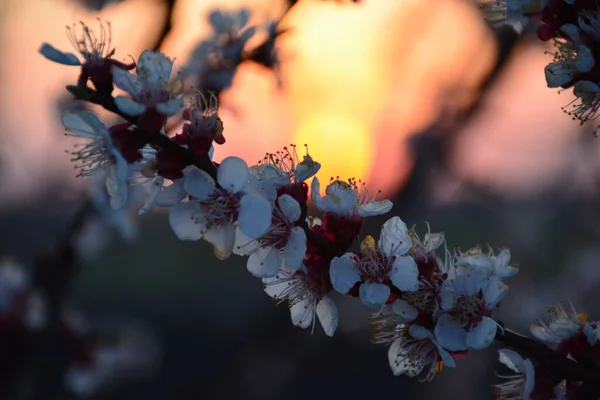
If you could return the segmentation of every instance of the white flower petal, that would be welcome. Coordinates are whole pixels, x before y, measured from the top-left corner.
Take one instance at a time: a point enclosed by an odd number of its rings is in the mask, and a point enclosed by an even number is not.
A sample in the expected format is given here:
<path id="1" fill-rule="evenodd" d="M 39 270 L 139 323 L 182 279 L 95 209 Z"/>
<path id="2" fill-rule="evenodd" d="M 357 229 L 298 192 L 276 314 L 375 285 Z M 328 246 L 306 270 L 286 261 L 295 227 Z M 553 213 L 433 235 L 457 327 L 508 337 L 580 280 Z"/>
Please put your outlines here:
<path id="1" fill-rule="evenodd" d="M 349 215 L 356 209 L 357 203 L 357 194 L 355 190 L 350 187 L 350 185 L 344 182 L 337 180 L 328 185 L 326 189 L 326 196 L 322 197 L 320 194 L 320 184 L 318 178 L 314 177 L 311 186 L 311 198 L 316 207 L 322 211 L 327 212 L 331 212 L 340 215 Z"/>
<path id="2" fill-rule="evenodd" d="M 560 339 L 555 336 L 552 332 L 545 327 L 537 324 L 531 324 L 530 329 L 531 333 L 540 341 L 548 343 L 557 343 Z"/>
<path id="3" fill-rule="evenodd" d="M 285 217 L 288 222 L 293 223 L 299 220 L 301 213 L 300 205 L 294 198 L 286 194 L 282 194 L 277 200 L 279 208 Z"/>
<path id="4" fill-rule="evenodd" d="M 67 111 L 62 114 L 61 121 L 66 129 L 72 133 L 80 137 L 94 139 L 100 136 L 109 137 L 108 131 L 106 127 L 98 117 L 97 115 L 90 111 L 85 110 L 83 111 Z"/>
<path id="5" fill-rule="evenodd" d="M 404 374 L 411 377 L 417 376 L 422 370 L 424 366 L 420 360 L 416 360 L 406 356 L 404 347 L 405 343 L 402 339 L 396 339 L 391 345 L 388 351 L 388 361 L 394 375 L 397 376 Z"/>
<path id="6" fill-rule="evenodd" d="M 123 157 L 116 150 L 112 153 L 116 162 L 108 164 L 105 168 L 105 172 L 106 178 L 105 185 L 110 198 L 111 207 L 115 210 L 121 209 L 126 203 L 128 195 L 128 187 L 127 183 L 128 167 L 127 163 Z"/>
<path id="7" fill-rule="evenodd" d="M 403 322 L 409 322 L 414 320 L 418 316 L 419 312 L 411 305 L 406 301 L 401 299 L 397 299 L 392 305 L 392 311 L 403 319 Z M 412 333 L 410 334 L 416 338 Z"/>
<path id="8" fill-rule="evenodd" d="M 184 185 L 185 192 L 201 201 L 208 199 L 211 194 L 215 191 L 215 182 L 213 178 L 206 172 L 198 169 L 194 169 L 189 172 L 185 177 L 183 187 Z"/>
<path id="9" fill-rule="evenodd" d="M 525 378 L 525 383 L 523 388 L 521 392 L 521 397 L 524 399 L 529 399 L 533 391 L 535 384 L 535 369 L 533 364 L 530 359 L 525 359 L 523 363 L 523 367 Z M 557 396 L 557 400 L 559 400 Z"/>
<path id="10" fill-rule="evenodd" d="M 314 177 L 311 183 L 311 199 L 314 204 L 317 208 L 322 209 L 323 204 L 322 197 L 320 193 L 320 183 L 317 177 Z"/>
<path id="11" fill-rule="evenodd" d="M 443 286 L 440 291 L 440 306 L 442 310 L 450 310 L 454 305 L 457 295 L 456 297 L 456 292 L 451 288 L 447 286 Z"/>
<path id="12" fill-rule="evenodd" d="M 296 227 L 291 230 L 287 243 L 282 252 L 282 255 L 285 261 L 285 265 L 293 270 L 297 270 L 301 266 L 305 256 L 307 247 L 306 240 L 306 235 L 304 231 L 301 227 Z"/>
<path id="13" fill-rule="evenodd" d="M 439 247 L 444 243 L 445 237 L 444 233 L 440 233 L 426 233 L 424 236 L 424 241 L 425 247 L 427 251 L 431 251 L 435 250 Z"/>
<path id="14" fill-rule="evenodd" d="M 136 69 L 138 76 L 146 80 L 150 83 L 155 85 L 161 83 L 166 83 L 169 79 L 173 65 L 173 60 L 160 53 L 146 50 L 140 55 Z"/>
<path id="15" fill-rule="evenodd" d="M 263 278 L 263 287 L 265 292 L 272 298 L 276 300 L 282 300 L 281 294 L 285 292 L 289 287 L 289 280 L 280 279 L 283 277 L 283 273 L 281 272 L 273 278 Z"/>
<path id="16" fill-rule="evenodd" d="M 156 176 L 152 181 L 150 187 L 147 199 L 144 205 L 138 212 L 139 215 L 142 215 L 146 213 L 151 210 L 155 203 L 156 197 L 161 193 L 164 182 L 164 178 L 160 176 Z"/>
<path id="17" fill-rule="evenodd" d="M 594 56 L 592 52 L 588 47 L 584 45 L 580 45 L 578 48 L 577 55 L 575 59 L 574 66 L 579 72 L 584 73 L 591 71 L 595 64 Z"/>
<path id="18" fill-rule="evenodd" d="M 502 281 L 498 276 L 494 275 L 495 276 L 490 277 L 488 286 L 483 293 L 483 297 L 484 301 L 488 304 L 489 309 L 495 308 L 500 301 L 505 297 L 508 292 L 508 286 L 502 282 Z"/>
<path id="19" fill-rule="evenodd" d="M 257 251 L 261 244 L 256 240 L 250 238 L 245 235 L 240 230 L 238 226 L 236 229 L 234 244 L 233 253 L 237 255 L 242 255 L 242 256 L 251 254 L 256 251 Z"/>
<path id="20" fill-rule="evenodd" d="M 267 232 L 271 225 L 272 215 L 272 205 L 267 199 L 261 196 L 253 194 L 246 194 L 241 198 L 238 217 L 238 225 L 240 230 L 247 236 L 253 239 L 256 239 L 262 236 Z"/>
<path id="21" fill-rule="evenodd" d="M 144 105 L 136 102 L 130 98 L 125 96 L 117 96 L 114 100 L 117 107 L 120 111 L 127 115 L 132 116 L 136 116 L 140 115 L 146 111 L 147 107 Z"/>
<path id="22" fill-rule="evenodd" d="M 459 351 L 466 350 L 468 347 L 466 339 L 467 333 L 458 322 L 453 319 L 450 315 L 444 313 L 439 316 L 434 332 L 437 342 L 445 349 L 449 351 Z"/>
<path id="23" fill-rule="evenodd" d="M 580 42 L 580 38 L 579 29 L 576 25 L 572 24 L 563 24 L 559 29 L 559 30 L 562 34 L 568 38 L 570 38 L 572 42 Z"/>
<path id="24" fill-rule="evenodd" d="M 216 257 L 221 260 L 227 259 L 231 254 L 233 249 L 235 237 L 235 226 L 231 224 L 225 224 L 220 226 L 216 226 L 208 229 L 204 235 L 204 239 L 213 245 L 213 250 Z"/>
<path id="25" fill-rule="evenodd" d="M 275 277 L 279 271 L 282 264 L 282 259 L 279 252 L 272 247 L 266 247 L 264 248 L 260 248 L 249 257 L 247 263 L 247 270 L 254 276 L 260 278 Z"/>
<path id="26" fill-rule="evenodd" d="M 198 202 L 192 201 L 194 202 L 188 202 L 176 204 L 170 209 L 169 216 L 169 220 L 171 227 L 176 235 L 181 240 L 199 240 L 204 235 L 206 228 L 206 219 Z"/>
<path id="27" fill-rule="evenodd" d="M 321 168 L 321 164 L 317 162 L 313 161 L 311 157 L 307 155 L 308 156 L 304 156 L 303 161 L 299 163 L 296 167 L 294 174 L 294 179 L 298 182 L 304 181 L 309 178 L 315 175 Z"/>
<path id="28" fill-rule="evenodd" d="M 112 65 L 111 70 L 114 84 L 119 88 L 130 94 L 132 96 L 137 98 L 141 93 L 144 88 L 144 84 L 137 75 L 132 74 L 126 70 Z"/>
<path id="29" fill-rule="evenodd" d="M 454 359 L 451 354 L 442 347 L 436 342 L 435 341 L 438 351 L 438 353 L 445 367 L 456 368 L 456 364 Z"/>
<path id="30" fill-rule="evenodd" d="M 246 162 L 240 158 L 232 156 L 225 158 L 219 166 L 217 173 L 217 180 L 219 185 L 231 193 L 236 193 L 242 190 L 248 182 L 249 178 L 249 171 Z"/>
<path id="31" fill-rule="evenodd" d="M 400 291 L 414 291 L 418 289 L 419 285 L 418 277 L 419 275 L 418 266 L 412 257 L 408 256 L 398 256 L 397 255 L 392 267 L 392 271 L 390 274 L 390 280 Z"/>
<path id="32" fill-rule="evenodd" d="M 180 179 L 175 181 L 168 187 L 164 187 L 162 191 L 156 196 L 154 202 L 157 206 L 162 207 L 170 207 L 179 202 L 185 198 L 187 194 L 184 188 L 184 179 Z"/>
<path id="33" fill-rule="evenodd" d="M 156 110 L 163 115 L 170 116 L 174 115 L 180 111 L 183 107 L 183 96 L 180 95 L 175 98 L 171 99 L 166 102 L 156 104 Z"/>
<path id="34" fill-rule="evenodd" d="M 301 301 L 294 303 L 290 308 L 291 319 L 293 324 L 302 328 L 308 328 L 312 323 L 314 318 L 315 306 L 315 298 L 309 297 Z"/>
<path id="35" fill-rule="evenodd" d="M 49 44 L 44 42 L 38 51 L 46 58 L 51 61 L 64 65 L 77 66 L 82 64 L 75 55 L 71 53 L 65 53 L 58 50 Z"/>
<path id="36" fill-rule="evenodd" d="M 327 336 L 332 337 L 337 329 L 338 323 L 338 312 L 337 307 L 333 301 L 328 297 L 326 296 L 317 303 L 316 309 L 316 313 L 319 320 Z"/>
<path id="37" fill-rule="evenodd" d="M 479 324 L 468 332 L 466 338 L 466 342 L 468 347 L 476 349 L 483 349 L 488 347 L 494 342 L 497 329 L 497 323 L 492 319 L 488 317 L 483 317 Z"/>
<path id="38" fill-rule="evenodd" d="M 270 183 L 278 187 L 284 186 L 290 184 L 290 179 L 287 173 L 271 164 L 261 164 L 250 167 L 250 173 L 256 178 L 261 181 L 265 181 Z"/>
<path id="39" fill-rule="evenodd" d="M 384 200 L 382 201 L 371 201 L 367 203 L 361 204 L 357 207 L 357 211 L 358 215 L 362 217 L 366 217 L 380 215 L 384 214 L 390 211 L 394 204 L 389 200 Z"/>
<path id="40" fill-rule="evenodd" d="M 334 289 L 342 294 L 346 294 L 356 283 L 361 281 L 358 268 L 355 261 L 352 260 L 353 254 L 351 253 L 347 253 L 341 257 L 336 257 L 332 259 L 330 266 L 330 278 Z"/>
<path id="41" fill-rule="evenodd" d="M 501 349 L 497 352 L 499 352 L 499 361 L 510 369 L 515 372 L 522 372 L 523 363 L 524 359 L 516 352 L 512 350 L 508 349 Z"/>
<path id="42" fill-rule="evenodd" d="M 273 203 L 277 198 L 277 188 L 271 183 L 267 181 L 262 181 L 250 174 L 248 182 L 244 188 L 244 193 L 250 194 L 254 194 L 259 195 L 268 199 Z"/>
<path id="43" fill-rule="evenodd" d="M 461 254 L 456 261 L 455 265 L 467 269 L 470 276 L 474 272 L 481 276 L 481 279 L 486 279 L 494 273 L 495 269 L 495 260 L 491 257 L 485 254 L 478 249 L 473 249 Z"/>
<path id="44" fill-rule="evenodd" d="M 590 81 L 578 81 L 573 88 L 573 92 L 575 96 L 581 98 L 582 102 L 587 105 L 592 105 L 597 100 L 600 93 L 600 87 L 594 83 Z"/>
<path id="45" fill-rule="evenodd" d="M 410 336 L 416 339 L 422 340 L 427 339 L 434 339 L 434 336 L 432 332 L 424 327 L 419 325 L 413 324 L 411 324 L 409 328 L 409 332 Z"/>
<path id="46" fill-rule="evenodd" d="M 495 274 L 501 278 L 505 278 L 513 276 L 518 273 L 519 269 L 510 265 L 509 264 L 511 256 L 509 249 L 504 249 L 494 258 L 495 266 Z"/>
<path id="47" fill-rule="evenodd" d="M 340 215 L 348 215 L 357 208 L 358 197 L 357 193 L 348 183 L 338 180 L 336 180 L 329 184 L 326 189 L 326 195 L 325 200 L 330 204 L 326 207 L 330 209 L 325 211 L 330 211 Z"/>
<path id="48" fill-rule="evenodd" d="M 383 306 L 387 301 L 390 295 L 391 291 L 388 285 L 377 283 L 370 283 L 362 283 L 359 288 L 359 296 L 362 302 L 367 306 L 372 307 Z"/>
<path id="49" fill-rule="evenodd" d="M 570 82 L 574 77 L 575 71 L 563 62 L 558 61 L 548 64 L 545 68 L 545 76 L 548 88 L 556 88 L 564 85 Z"/>
<path id="50" fill-rule="evenodd" d="M 378 243 L 378 247 L 381 248 L 386 255 L 404 255 L 412 246 L 412 239 L 411 239 L 406 225 L 399 217 L 395 216 L 384 223 L 382 227 Z"/>

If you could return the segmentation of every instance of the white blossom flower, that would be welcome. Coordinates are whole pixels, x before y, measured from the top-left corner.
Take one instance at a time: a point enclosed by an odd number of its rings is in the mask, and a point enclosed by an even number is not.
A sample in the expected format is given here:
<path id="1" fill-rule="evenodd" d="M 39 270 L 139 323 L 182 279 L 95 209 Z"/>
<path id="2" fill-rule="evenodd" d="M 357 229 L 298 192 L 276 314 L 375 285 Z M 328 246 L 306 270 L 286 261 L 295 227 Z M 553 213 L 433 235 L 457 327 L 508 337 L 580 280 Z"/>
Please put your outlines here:
<path id="1" fill-rule="evenodd" d="M 285 194 L 277 198 L 277 206 L 273 210 L 272 222 L 268 232 L 256 240 L 249 239 L 241 232 L 236 232 L 236 242 L 233 250 L 234 254 L 245 255 L 250 255 L 247 262 L 247 269 L 256 277 L 263 278 L 275 276 L 283 266 L 295 271 L 301 267 L 306 251 L 306 234 L 300 226 L 295 226 L 301 215 L 300 204 L 289 195 Z"/>
<path id="2" fill-rule="evenodd" d="M 76 26 L 66 28 L 67 35 L 72 45 L 83 58 L 84 62 L 88 61 L 92 63 L 102 65 L 106 59 L 110 58 L 113 54 L 114 50 L 110 48 L 111 42 L 111 27 L 109 22 L 104 25 L 100 21 L 100 37 L 97 37 L 92 30 L 81 21 L 82 31 L 79 35 Z M 43 56 L 52 61 L 63 65 L 78 66 L 82 65 L 82 63 L 75 54 L 68 52 L 62 52 L 47 43 L 43 43 L 39 50 Z"/>
<path id="3" fill-rule="evenodd" d="M 507 376 L 499 375 L 497 376 L 506 380 L 504 382 L 494 385 L 494 390 L 498 399 L 509 400 L 514 399 L 529 400 L 534 388 L 535 380 L 535 372 L 533 364 L 530 359 L 523 359 L 517 352 L 507 349 L 501 349 L 499 352 L 499 361 L 510 369 L 516 374 Z"/>
<path id="4" fill-rule="evenodd" d="M 394 310 L 394 306 L 386 305 L 377 313 L 371 315 L 369 319 L 371 324 L 375 325 L 372 339 L 373 343 L 390 345 L 388 352 L 388 358 L 389 364 L 395 376 L 404 375 L 411 377 L 416 377 L 426 370 L 425 380 L 432 380 L 437 373 L 441 372 L 443 365 L 454 368 L 455 363 L 451 355 L 438 342 L 432 332 L 420 325 L 405 323 L 407 316 L 398 314 L 398 309 Z"/>
<path id="5" fill-rule="evenodd" d="M 538 340 L 551 345 L 557 345 L 562 342 L 571 339 L 579 332 L 583 332 L 591 346 L 596 345 L 597 339 L 594 329 L 587 319 L 587 315 L 583 313 L 577 313 L 569 301 L 570 311 L 567 311 L 561 303 L 557 306 L 547 307 L 547 310 L 552 320 L 547 324 L 540 320 L 537 321 L 537 324 L 532 324 L 530 328 L 531 332 Z"/>
<path id="6" fill-rule="evenodd" d="M 141 215 L 151 210 L 153 206 L 164 207 L 171 207 L 180 202 L 187 196 L 184 186 L 184 178 L 174 180 L 169 186 L 165 184 L 169 181 L 156 172 L 156 149 L 147 145 L 140 150 L 143 159 L 132 167 L 140 175 L 136 177 L 130 177 L 131 180 L 138 178 L 138 184 L 148 184 L 148 190 L 147 198 L 143 206 L 137 213 Z M 188 166 L 182 170 L 184 176 L 197 167 L 192 166 Z"/>
<path id="7" fill-rule="evenodd" d="M 319 283 L 314 281 L 307 273 L 305 266 L 301 266 L 296 272 L 288 268 L 282 268 L 275 277 L 263 279 L 264 287 L 265 292 L 277 302 L 278 304 L 285 301 L 289 304 L 292 322 L 294 325 L 303 328 L 312 327 L 313 332 L 317 317 L 327 336 L 333 336 L 337 328 L 338 322 L 338 314 L 337 307 L 333 301 L 327 296 L 324 289 Z"/>
<path id="8" fill-rule="evenodd" d="M 297 182 L 301 182 L 313 176 L 319 171 L 321 164 L 313 160 L 308 151 L 308 146 L 305 144 L 306 153 L 300 161 L 295 144 L 284 147 L 282 151 L 277 151 L 274 153 L 267 153 L 257 166 L 251 168 L 251 172 L 257 179 L 272 181 L 274 185 L 278 187 Z"/>
<path id="9" fill-rule="evenodd" d="M 545 67 L 545 75 L 548 87 L 554 88 L 565 85 L 572 81 L 578 74 L 588 72 L 594 67 L 595 61 L 591 50 L 581 42 L 579 28 L 572 24 L 564 24 L 560 29 L 561 37 L 555 39 L 556 52 L 551 53 L 554 57 L 554 61 Z"/>
<path id="10" fill-rule="evenodd" d="M 217 174 L 218 188 L 212 177 L 204 171 L 194 169 L 185 176 L 184 187 L 187 193 L 193 198 L 189 201 L 177 204 L 170 209 L 169 219 L 171 226 L 178 238 L 182 240 L 196 240 L 203 238 L 212 244 L 216 255 L 220 259 L 227 259 L 233 250 L 235 237 L 236 225 L 242 233 L 251 239 L 257 239 L 266 233 L 271 224 L 272 212 L 271 202 L 260 195 L 244 192 L 249 183 L 249 173 L 247 165 L 243 160 L 237 157 L 228 157 L 220 164 Z"/>
<path id="11" fill-rule="evenodd" d="M 496 274 L 487 262 L 476 264 L 472 263 L 465 266 L 464 258 L 462 263 L 451 268 L 448 278 L 444 282 L 447 290 L 441 292 L 440 308 L 443 312 L 439 315 L 434 331 L 437 339 L 443 347 L 451 351 L 460 351 L 468 348 L 481 349 L 489 346 L 494 340 L 497 328 L 497 323 L 489 317 L 490 313 L 507 294 L 508 288 Z M 470 257 L 473 252 L 468 252 L 466 257 Z M 474 260 L 481 261 L 486 259 L 476 258 Z"/>
<path id="12" fill-rule="evenodd" d="M 117 210 L 123 207 L 127 200 L 128 186 L 127 188 L 128 164 L 120 153 L 114 146 L 108 129 L 92 111 L 67 111 L 62 116 L 62 122 L 70 135 L 92 141 L 90 143 L 76 151 L 70 153 L 75 156 L 72 160 L 80 163 L 75 167 L 79 169 L 79 176 L 90 176 L 100 169 L 104 170 L 106 179 L 105 183 L 107 191 L 110 197 L 110 203 L 113 209 Z"/>
<path id="13" fill-rule="evenodd" d="M 424 254 L 432 252 L 436 250 L 445 243 L 445 236 L 443 232 L 437 233 L 431 233 L 430 225 L 426 223 L 427 227 L 427 231 L 422 240 L 413 228 L 409 232 L 412 242 L 412 247 L 411 252 L 418 254 Z"/>
<path id="14" fill-rule="evenodd" d="M 464 253 L 459 254 L 456 259 L 455 264 L 458 267 L 471 269 L 476 273 L 484 274 L 488 276 L 495 275 L 501 278 L 505 278 L 513 276 L 517 274 L 519 270 L 517 267 L 509 265 L 511 255 L 509 249 L 504 249 L 496 256 L 491 248 L 489 248 L 487 255 L 482 252 L 480 247 L 476 247 Z"/>
<path id="15" fill-rule="evenodd" d="M 340 257 L 336 257 L 331 261 L 330 276 L 334 289 L 340 293 L 345 294 L 360 281 L 359 295 L 362 302 L 369 306 L 379 306 L 385 304 L 390 296 L 391 291 L 388 280 L 401 291 L 415 291 L 419 286 L 417 264 L 411 256 L 405 254 L 412 248 L 412 242 L 406 224 L 398 217 L 392 217 L 382 227 L 377 247 L 372 237 L 368 236 L 363 240 L 360 254 L 347 253 Z"/>
<path id="16" fill-rule="evenodd" d="M 168 116 L 176 114 L 183 106 L 182 82 L 177 78 L 170 82 L 170 77 L 173 64 L 173 60 L 160 53 L 146 50 L 140 55 L 136 68 L 137 76 L 117 67 L 112 67 L 113 80 L 116 86 L 130 94 L 131 98 L 124 96 L 116 96 L 115 102 L 120 111 L 131 116 L 136 116 L 142 114 L 149 108 L 155 108 L 158 113 Z"/>
<path id="17" fill-rule="evenodd" d="M 311 188 L 311 198 L 316 207 L 322 211 L 334 213 L 343 216 L 356 216 L 365 217 L 379 215 L 387 213 L 393 206 L 392 202 L 388 200 L 376 201 L 379 191 L 375 195 L 371 196 L 365 185 L 350 179 L 349 183 L 339 180 L 334 180 L 326 187 L 326 196 L 321 196 L 320 191 L 320 183 L 317 177 L 312 179 Z"/>
<path id="18" fill-rule="evenodd" d="M 576 98 L 567 105 L 563 107 L 563 111 L 575 119 L 580 121 L 580 125 L 589 121 L 594 120 L 599 116 L 598 112 L 600 108 L 600 87 L 596 84 L 590 81 L 577 81 L 573 88 L 573 93 Z"/>

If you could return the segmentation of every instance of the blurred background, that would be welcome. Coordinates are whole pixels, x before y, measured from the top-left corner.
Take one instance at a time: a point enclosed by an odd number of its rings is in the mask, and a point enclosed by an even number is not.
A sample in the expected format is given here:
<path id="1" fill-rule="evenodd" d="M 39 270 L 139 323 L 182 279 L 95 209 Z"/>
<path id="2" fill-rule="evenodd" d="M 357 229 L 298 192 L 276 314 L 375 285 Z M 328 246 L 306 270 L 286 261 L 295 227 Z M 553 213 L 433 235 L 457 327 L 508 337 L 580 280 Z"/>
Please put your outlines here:
<path id="1" fill-rule="evenodd" d="M 496 249 L 508 246 L 521 271 L 509 284 L 511 291 L 495 317 L 524 334 L 537 317 L 545 318 L 544 307 L 568 298 L 592 319 L 600 319 L 600 207 L 600 145 L 587 126 L 581 128 L 560 110 L 572 97 L 546 87 L 542 68 L 552 60 L 529 26 L 518 39 L 507 31 L 493 32 L 477 9 L 466 0 L 365 0 L 358 2 L 301 0 L 287 13 L 290 4 L 283 0 L 0 0 L 0 256 L 14 264 L 6 272 L 20 269 L 30 278 L 42 255 L 60 248 L 95 183 L 76 177 L 68 153 L 74 140 L 64 137 L 60 112 L 79 107 L 63 87 L 76 81 L 79 68 L 58 65 L 44 59 L 37 51 L 43 41 L 71 52 L 63 27 L 82 20 L 93 29 L 98 17 L 111 23 L 116 60 L 128 60 L 149 47 L 175 58 L 175 71 L 193 64 L 198 45 L 212 33 L 207 14 L 214 10 L 235 11 L 245 7 L 251 11 L 250 25 L 263 26 L 285 14 L 280 26 L 288 30 L 277 39 L 278 64 L 274 70 L 250 61 L 242 63 L 219 99 L 227 143 L 216 148 L 215 161 L 234 154 L 252 163 L 290 143 L 308 144 L 311 156 L 324 165 L 319 177 L 363 178 L 372 190 L 381 189 L 396 205 L 389 215 L 367 220 L 365 231 L 377 235 L 383 221 L 395 214 L 424 234 L 427 220 L 435 231 L 445 232 L 449 248 L 489 244 Z M 86 391 L 94 377 L 72 374 L 64 387 L 51 372 L 67 364 L 40 332 L 34 339 L 41 347 L 11 346 L 19 339 L 3 333 L 2 360 L 17 360 L 25 353 L 35 360 L 23 369 L 5 361 L 3 368 L 20 388 L 2 398 L 77 399 L 67 388 L 96 399 L 359 399 L 371 396 L 413 398 L 492 399 L 497 365 L 496 347 L 470 355 L 428 383 L 391 375 L 386 348 L 369 344 L 368 311 L 354 299 L 333 296 L 340 309 L 340 324 L 334 338 L 327 338 L 317 326 L 314 333 L 292 327 L 286 306 L 274 308 L 261 283 L 246 271 L 244 259 L 237 257 L 218 263 L 207 243 L 177 241 L 162 210 L 137 216 L 141 195 L 132 197 L 132 210 L 106 218 L 86 218 L 74 239 L 77 268 L 64 273 L 58 261 L 48 275 L 65 278 L 72 330 L 82 331 L 80 319 L 102 331 L 129 331 L 135 357 L 144 359 L 99 389 Z M 33 388 L 36 376 L 51 377 L 47 392 Z M 267 32 L 263 29 L 246 46 L 258 46 Z M 100 112 L 106 121 L 116 121 L 113 116 Z"/>

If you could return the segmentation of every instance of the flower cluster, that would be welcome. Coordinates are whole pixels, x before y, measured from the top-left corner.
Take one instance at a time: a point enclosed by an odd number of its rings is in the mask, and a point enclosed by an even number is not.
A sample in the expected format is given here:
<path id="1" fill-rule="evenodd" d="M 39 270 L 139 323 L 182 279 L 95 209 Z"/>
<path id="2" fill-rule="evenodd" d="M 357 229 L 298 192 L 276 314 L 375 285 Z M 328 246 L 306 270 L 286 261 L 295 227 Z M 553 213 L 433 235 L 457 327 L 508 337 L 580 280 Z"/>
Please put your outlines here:
<path id="1" fill-rule="evenodd" d="M 544 41 L 552 40 L 555 48 L 554 52 L 549 52 L 555 59 L 545 67 L 545 76 L 548 87 L 563 90 L 572 88 L 575 99 L 562 108 L 564 112 L 582 125 L 597 118 L 600 105 L 600 65 L 596 62 L 600 57 L 600 8 L 595 0 L 480 0 L 480 7 L 484 12 L 485 18 L 494 26 L 511 25 L 520 31 L 530 18 L 535 16 L 539 19 L 537 31 L 539 38 Z"/>
<path id="2" fill-rule="evenodd" d="M 544 8 L 542 16 L 542 24 L 538 32 L 540 38 L 554 41 L 556 50 L 552 54 L 555 58 L 545 69 L 546 80 L 549 87 L 554 88 L 559 87 L 565 89 L 573 88 L 573 93 L 576 99 L 563 107 L 563 111 L 582 124 L 597 118 L 600 105 L 600 66 L 596 62 L 600 56 L 600 10 L 596 2 L 586 1 L 552 1 Z"/>
<path id="3" fill-rule="evenodd" d="M 442 258 L 434 252 L 444 244 L 444 235 L 428 233 L 421 242 L 414 230 L 409 231 L 399 218 L 395 217 L 386 222 L 382 229 L 377 250 L 372 239 L 363 241 L 361 253 L 336 262 L 336 269 L 332 264 L 332 277 L 335 273 L 338 290 L 350 292 L 355 291 L 357 286 L 360 299 L 367 305 L 382 305 L 381 310 L 371 316 L 371 322 L 375 325 L 373 342 L 391 344 L 388 353 L 391 368 L 396 375 L 416 376 L 428 367 L 426 379 L 432 379 L 443 365 L 455 367 L 454 359 L 464 356 L 469 349 L 484 349 L 494 341 L 498 325 L 490 316 L 509 289 L 501 279 L 514 275 L 519 270 L 509 265 L 510 253 L 506 249 L 495 255 L 491 250 L 485 253 L 479 248 L 453 254 L 445 250 Z"/>
<path id="4" fill-rule="evenodd" d="M 203 239 L 211 244 L 218 259 L 225 260 L 233 254 L 247 256 L 247 270 L 263 282 L 264 291 L 277 303 L 288 303 L 293 325 L 314 330 L 318 319 L 326 335 L 333 336 L 338 326 L 338 313 L 331 291 L 358 298 L 364 306 L 376 309 L 369 320 L 374 326 L 373 342 L 389 345 L 388 360 L 394 374 L 432 378 L 446 365 L 451 367 L 470 350 L 484 349 L 507 334 L 491 316 L 509 290 L 504 281 L 519 271 L 509 264 L 511 253 L 506 248 L 497 253 L 477 247 L 465 252 L 448 250 L 444 234 L 427 232 L 422 238 L 395 215 L 383 224 L 377 240 L 372 235 L 364 235 L 358 249 L 351 251 L 352 246 L 361 235 L 365 218 L 389 213 L 393 205 L 370 191 L 361 180 L 332 178 L 323 192 L 317 174 L 321 166 L 309 153 L 299 156 L 295 144 L 269 154 L 253 166 L 233 155 L 218 163 L 212 162 L 213 144 L 225 144 L 223 123 L 218 115 L 218 97 L 214 93 L 194 92 L 187 109 L 183 104 L 183 80 L 171 77 L 174 61 L 162 54 L 147 50 L 139 57 L 135 75 L 118 65 L 110 65 L 110 85 L 95 85 L 95 90 L 82 81 L 77 90 L 70 91 L 78 98 L 98 104 L 124 118 L 123 122 L 107 128 L 92 111 L 69 111 L 61 119 L 70 134 L 88 140 L 88 144 L 72 153 L 82 176 L 93 175 L 102 170 L 111 206 L 118 211 L 124 207 L 128 197 L 128 187 L 133 181 L 150 183 L 150 190 L 140 213 L 148 212 L 153 206 L 169 208 L 169 224 L 179 240 L 194 241 Z M 539 340 L 555 345 L 559 357 L 584 358 L 598 362 L 597 327 L 560 309 L 553 312 L 553 322 L 532 330 Z M 500 359 L 518 374 L 508 382 L 496 387 L 503 397 L 528 396 L 532 391 L 533 363 L 505 350 Z M 238 21 L 220 13 L 212 13 L 211 21 L 217 31 L 215 41 L 235 37 L 230 26 L 237 32 L 248 24 L 248 14 L 241 12 Z M 594 63 L 584 48 L 587 44 L 570 50 L 569 56 L 557 56 L 557 62 L 580 73 L 593 71 Z M 179 116 L 187 122 L 172 138 L 165 133 L 165 126 L 170 116 Z M 576 30 L 567 28 L 559 39 L 567 52 L 567 38 L 574 39 Z M 41 51 L 46 57 L 60 62 L 64 60 L 50 51 L 49 45 L 43 45 Z M 112 81 L 130 95 L 113 97 Z M 320 219 L 309 214 L 309 199 L 321 214 Z M 100 55 L 106 44 L 90 38 Z M 579 38 L 596 22 L 588 18 Z M 252 30 L 247 27 L 239 39 L 244 43 Z M 93 38 L 86 26 L 83 34 Z M 564 386 L 570 390 L 570 380 Z"/>
<path id="5" fill-rule="evenodd" d="M 199 76 L 199 87 L 202 91 L 219 93 L 231 86 L 233 78 L 238 66 L 242 62 L 244 49 L 251 38 L 255 35 L 257 28 L 249 25 L 250 13 L 249 9 L 242 9 L 234 12 L 225 12 L 218 10 L 211 12 L 208 19 L 213 31 L 211 36 L 199 44 L 192 54 L 192 60 L 188 68 L 184 71 L 184 75 L 195 74 Z"/>
<path id="6" fill-rule="evenodd" d="M 574 379 L 567 379 L 554 373 L 545 364 L 522 358 L 517 352 L 503 348 L 500 352 L 500 361 L 516 374 L 508 376 L 501 376 L 505 381 L 494 386 L 499 399 L 554 399 L 558 400 L 567 399 L 597 399 L 597 389 L 587 383 Z M 531 326 L 531 332 L 539 341 L 546 344 L 558 353 L 572 360 L 581 365 L 587 365 L 594 369 L 600 368 L 600 322 L 590 322 L 586 314 L 576 312 L 572 305 L 567 309 L 562 305 L 547 308 L 551 319 L 548 324 L 540 320 Z"/>

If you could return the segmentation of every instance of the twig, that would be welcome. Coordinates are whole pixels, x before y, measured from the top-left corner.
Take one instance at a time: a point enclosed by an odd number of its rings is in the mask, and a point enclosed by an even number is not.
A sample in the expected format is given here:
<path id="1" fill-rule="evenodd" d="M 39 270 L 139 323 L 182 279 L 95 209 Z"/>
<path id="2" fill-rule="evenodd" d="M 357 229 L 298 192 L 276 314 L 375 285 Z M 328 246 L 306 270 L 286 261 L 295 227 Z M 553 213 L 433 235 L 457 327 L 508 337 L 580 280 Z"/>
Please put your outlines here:
<path id="1" fill-rule="evenodd" d="M 564 379 L 583 382 L 593 388 L 600 397 L 600 370 L 591 370 L 585 367 L 573 360 L 559 354 L 540 342 L 504 328 L 497 331 L 496 340 L 516 350 L 522 355 L 532 358 Z"/>
<path id="2" fill-rule="evenodd" d="M 64 373 L 72 353 L 69 349 L 69 345 L 61 335 L 62 305 L 68 286 L 75 274 L 77 262 L 74 241 L 94 211 L 93 203 L 89 198 L 73 218 L 61 240 L 56 247 L 50 249 L 37 257 L 35 270 L 32 279 L 32 285 L 43 294 L 46 305 L 46 324 L 42 330 L 32 334 L 32 351 L 34 372 L 33 381 L 33 400 L 40 400 L 56 398 L 63 392 Z"/>

